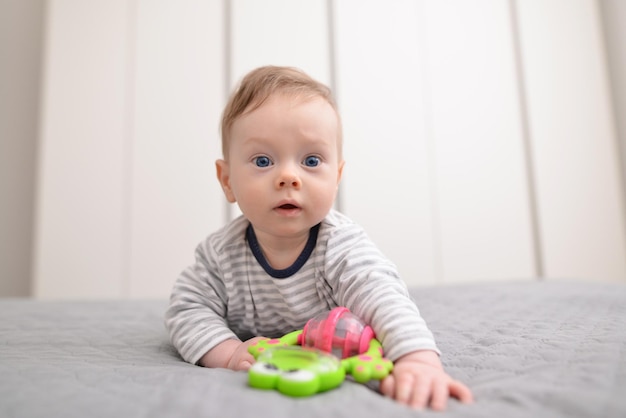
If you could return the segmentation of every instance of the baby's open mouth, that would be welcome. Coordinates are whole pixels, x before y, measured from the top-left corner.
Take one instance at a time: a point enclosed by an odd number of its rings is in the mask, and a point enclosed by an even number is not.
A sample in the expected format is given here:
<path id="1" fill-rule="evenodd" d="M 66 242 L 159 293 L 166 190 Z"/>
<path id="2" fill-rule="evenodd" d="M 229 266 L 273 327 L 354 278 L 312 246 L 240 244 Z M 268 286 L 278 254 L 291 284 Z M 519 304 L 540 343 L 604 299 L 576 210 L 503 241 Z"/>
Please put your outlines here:
<path id="1" fill-rule="evenodd" d="M 291 204 L 284 204 L 278 207 L 280 209 L 298 209 L 298 206 Z"/>

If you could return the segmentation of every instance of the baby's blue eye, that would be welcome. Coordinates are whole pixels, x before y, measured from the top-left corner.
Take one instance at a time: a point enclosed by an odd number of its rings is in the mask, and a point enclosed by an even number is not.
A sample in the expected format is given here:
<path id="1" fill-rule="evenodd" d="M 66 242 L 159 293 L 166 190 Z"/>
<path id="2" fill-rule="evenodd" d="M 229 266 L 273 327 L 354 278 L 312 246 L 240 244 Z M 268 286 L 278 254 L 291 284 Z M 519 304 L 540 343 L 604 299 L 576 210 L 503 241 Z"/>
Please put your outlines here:
<path id="1" fill-rule="evenodd" d="M 261 167 L 267 167 L 271 165 L 272 163 L 270 159 L 268 157 L 264 156 L 260 156 L 258 157 L 257 157 L 253 160 L 256 166 Z"/>
<path id="2" fill-rule="evenodd" d="M 317 167 L 321 162 L 320 158 L 316 156 L 309 156 L 305 158 L 303 162 L 305 166 L 310 167 Z"/>

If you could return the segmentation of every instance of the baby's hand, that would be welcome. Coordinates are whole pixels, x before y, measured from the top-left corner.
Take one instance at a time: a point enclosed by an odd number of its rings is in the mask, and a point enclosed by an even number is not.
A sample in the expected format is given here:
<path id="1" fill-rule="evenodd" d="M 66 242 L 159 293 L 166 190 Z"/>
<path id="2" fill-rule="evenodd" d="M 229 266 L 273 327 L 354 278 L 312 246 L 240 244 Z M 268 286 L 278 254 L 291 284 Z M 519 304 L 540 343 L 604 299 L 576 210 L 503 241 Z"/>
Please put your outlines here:
<path id="1" fill-rule="evenodd" d="M 255 337 L 243 342 L 232 339 L 223 342 L 219 344 L 203 356 L 200 362 L 203 367 L 220 368 L 226 368 L 237 371 L 248 370 L 255 361 L 255 358 L 248 351 L 248 347 L 254 345 L 260 340 L 267 339 L 263 337 Z"/>
<path id="2" fill-rule="evenodd" d="M 237 371 L 244 370 L 248 370 L 255 361 L 255 358 L 248 352 L 248 347 L 255 344 L 258 340 L 265 339 L 262 337 L 255 337 L 244 342 L 240 343 L 233 353 L 228 363 L 227 368 Z"/>
<path id="3" fill-rule="evenodd" d="M 473 399 L 471 391 L 462 383 L 453 379 L 444 371 L 438 356 L 434 351 L 417 351 L 404 356 L 396 361 L 392 374 L 387 377 L 381 382 L 380 389 L 383 394 L 411 407 L 419 409 L 429 406 L 434 410 L 442 410 L 446 408 L 448 398 L 452 396 L 465 403 L 471 403 Z"/>

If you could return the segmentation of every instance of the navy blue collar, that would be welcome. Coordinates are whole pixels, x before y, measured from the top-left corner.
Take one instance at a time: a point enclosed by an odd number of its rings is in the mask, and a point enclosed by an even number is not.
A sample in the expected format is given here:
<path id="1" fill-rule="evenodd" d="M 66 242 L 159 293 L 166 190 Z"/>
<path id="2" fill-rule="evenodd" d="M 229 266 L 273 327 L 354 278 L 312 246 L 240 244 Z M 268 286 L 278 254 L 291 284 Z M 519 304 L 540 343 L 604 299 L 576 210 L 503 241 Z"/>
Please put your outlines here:
<path id="1" fill-rule="evenodd" d="M 272 268 L 263 254 L 252 225 L 250 224 L 246 231 L 246 237 L 250 248 L 254 256 L 258 262 L 268 274 L 274 278 L 281 279 L 289 277 L 298 272 L 302 266 L 307 262 L 315 247 L 319 230 L 321 224 L 316 225 L 310 229 L 309 237 L 303 250 L 293 264 L 285 269 L 279 270 Z"/>

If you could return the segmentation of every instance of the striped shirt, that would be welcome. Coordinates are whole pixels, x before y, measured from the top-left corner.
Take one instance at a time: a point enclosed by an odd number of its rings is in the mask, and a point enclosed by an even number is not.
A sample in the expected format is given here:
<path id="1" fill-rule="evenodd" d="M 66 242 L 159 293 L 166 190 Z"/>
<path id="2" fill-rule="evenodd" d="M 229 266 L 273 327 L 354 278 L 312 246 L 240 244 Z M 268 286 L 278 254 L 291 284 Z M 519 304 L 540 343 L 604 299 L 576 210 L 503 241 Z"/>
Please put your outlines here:
<path id="1" fill-rule="evenodd" d="M 345 216 L 334 210 L 317 226 L 312 228 L 308 242 L 298 260 L 286 270 L 273 270 L 264 258 L 249 221 L 241 216 L 208 237 L 196 249 L 196 262 L 181 273 L 173 288 L 165 320 L 173 344 L 186 361 L 196 364 L 204 354 L 220 343 L 228 339 L 245 340 L 254 336 L 278 337 L 303 327 L 308 320 L 337 306 L 344 306 L 371 326 L 384 347 L 386 357 L 394 361 L 405 354 L 418 350 L 432 350 L 438 352 L 433 336 L 419 312 L 396 268 L 376 247 L 361 228 Z"/>

